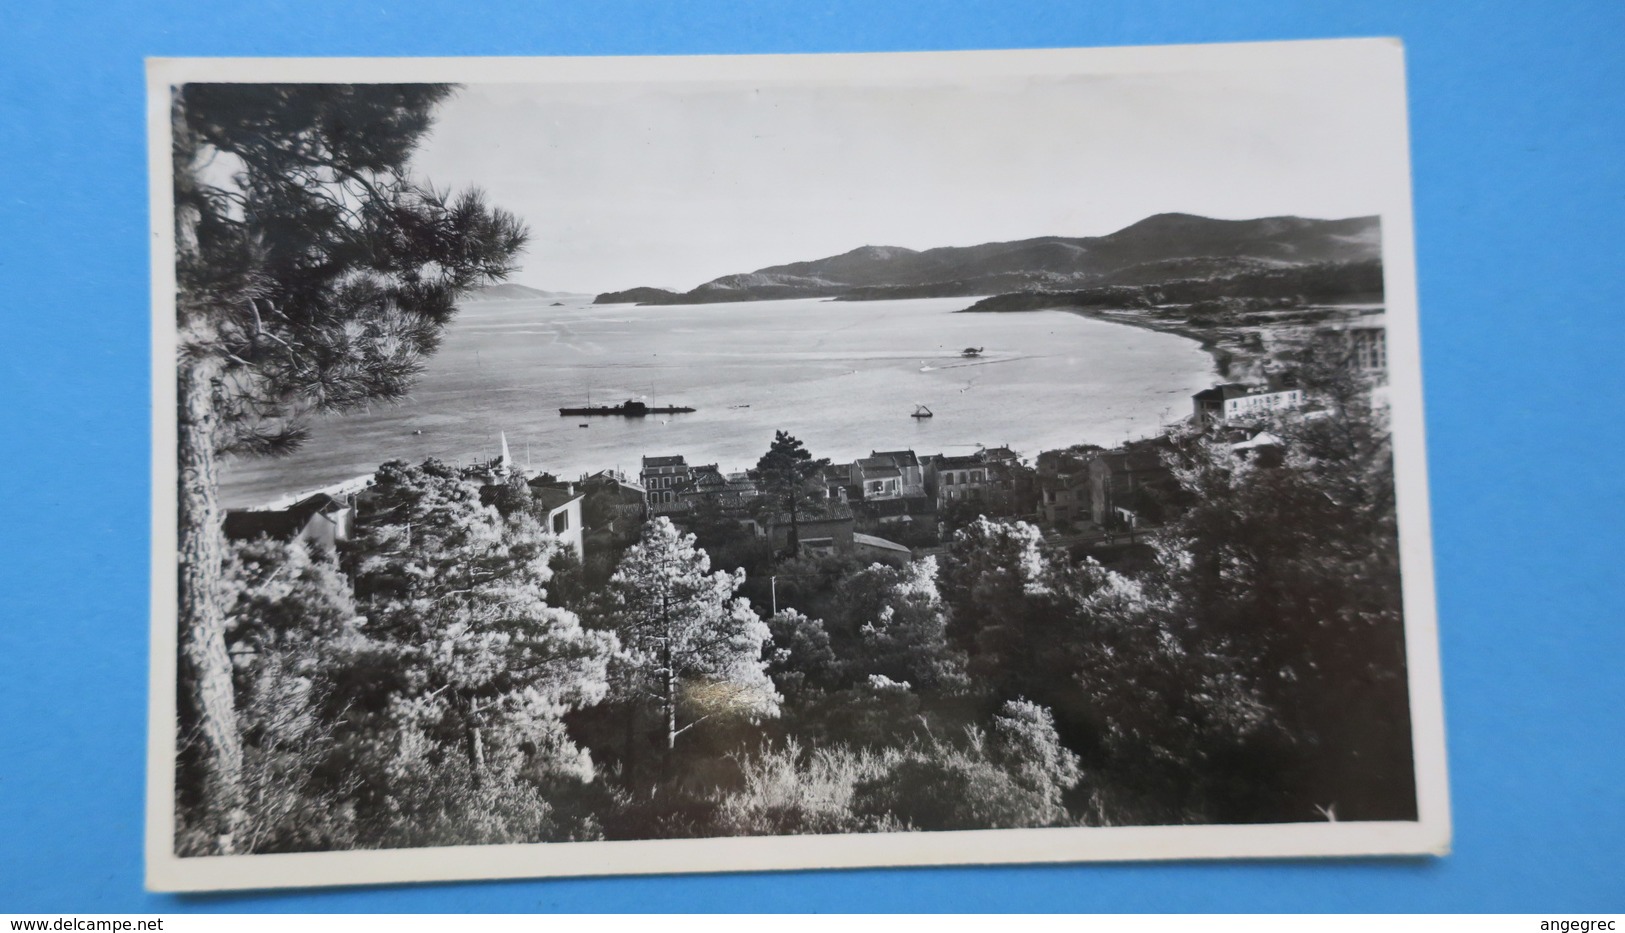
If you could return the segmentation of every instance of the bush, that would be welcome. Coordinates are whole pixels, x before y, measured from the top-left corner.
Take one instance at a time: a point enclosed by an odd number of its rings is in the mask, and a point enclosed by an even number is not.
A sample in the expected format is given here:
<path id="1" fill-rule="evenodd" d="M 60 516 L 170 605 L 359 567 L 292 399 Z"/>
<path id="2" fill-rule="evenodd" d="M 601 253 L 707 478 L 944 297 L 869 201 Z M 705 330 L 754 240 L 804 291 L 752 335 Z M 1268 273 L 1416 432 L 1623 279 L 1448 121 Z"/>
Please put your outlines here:
<path id="1" fill-rule="evenodd" d="M 1055 826 L 1072 822 L 1061 799 L 1082 777 L 1077 756 L 1062 746 L 1049 710 L 1024 701 L 1005 703 L 990 735 L 968 729 L 966 745 L 957 748 L 938 741 L 919 744 L 897 756 L 882 775 L 855 788 L 855 812 L 865 820 L 921 830 L 943 830 Z"/>
<path id="2" fill-rule="evenodd" d="M 960 746 L 928 737 L 888 747 L 858 750 L 846 744 L 808 751 L 795 740 L 741 764 L 742 786 L 721 800 L 715 814 L 723 832 L 740 835 L 1016 828 L 1064 825 L 1073 822 L 1062 800 L 1081 776 L 1077 757 L 1061 745 L 1048 710 L 1028 702 L 1006 703 L 989 733 L 969 728 Z"/>
<path id="3" fill-rule="evenodd" d="M 742 787 L 724 799 L 715 813 L 719 832 L 732 835 L 836 834 L 864 831 L 866 827 L 852 813 L 852 799 L 855 785 L 878 775 L 882 766 L 876 754 L 840 746 L 831 749 L 810 751 L 791 738 L 783 748 L 767 752 L 742 764 Z"/>

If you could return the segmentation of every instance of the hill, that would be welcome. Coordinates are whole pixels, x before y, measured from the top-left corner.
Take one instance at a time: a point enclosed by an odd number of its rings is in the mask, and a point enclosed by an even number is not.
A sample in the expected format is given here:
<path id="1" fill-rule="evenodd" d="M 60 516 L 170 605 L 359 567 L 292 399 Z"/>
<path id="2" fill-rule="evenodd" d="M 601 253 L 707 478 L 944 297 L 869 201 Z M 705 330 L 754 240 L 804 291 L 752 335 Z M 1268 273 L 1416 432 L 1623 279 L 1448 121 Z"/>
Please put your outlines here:
<path id="1" fill-rule="evenodd" d="M 513 283 L 500 283 L 473 288 L 464 298 L 465 301 L 529 300 L 554 299 L 568 297 L 581 297 L 578 293 L 547 291 Z"/>
<path id="2" fill-rule="evenodd" d="M 1056 290 L 1115 285 L 1146 285 L 1206 278 L 1224 278 L 1308 265 L 1380 260 L 1380 225 L 1377 216 L 1327 220 L 1293 217 L 1226 220 L 1172 213 L 1156 215 L 1103 237 L 1048 237 L 919 251 L 896 246 L 866 246 L 827 258 L 779 265 L 718 278 L 683 293 L 643 288 L 599 295 L 596 303 L 635 301 L 646 304 L 684 304 L 808 297 L 833 297 L 859 301 L 886 298 L 967 296 L 1034 290 Z"/>

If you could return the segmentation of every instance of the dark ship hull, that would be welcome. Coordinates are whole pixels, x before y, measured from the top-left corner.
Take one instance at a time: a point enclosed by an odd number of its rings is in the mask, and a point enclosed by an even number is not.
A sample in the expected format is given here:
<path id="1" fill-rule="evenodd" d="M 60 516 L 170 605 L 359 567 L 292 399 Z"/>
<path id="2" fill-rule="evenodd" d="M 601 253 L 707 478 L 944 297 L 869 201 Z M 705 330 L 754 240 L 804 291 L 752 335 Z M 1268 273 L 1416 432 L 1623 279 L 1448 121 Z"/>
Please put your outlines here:
<path id="1" fill-rule="evenodd" d="M 679 406 L 652 407 L 640 402 L 630 400 L 619 405 L 611 406 L 595 406 L 559 409 L 560 416 L 608 416 L 641 417 L 649 415 L 678 414 L 695 412 L 696 408 Z"/>

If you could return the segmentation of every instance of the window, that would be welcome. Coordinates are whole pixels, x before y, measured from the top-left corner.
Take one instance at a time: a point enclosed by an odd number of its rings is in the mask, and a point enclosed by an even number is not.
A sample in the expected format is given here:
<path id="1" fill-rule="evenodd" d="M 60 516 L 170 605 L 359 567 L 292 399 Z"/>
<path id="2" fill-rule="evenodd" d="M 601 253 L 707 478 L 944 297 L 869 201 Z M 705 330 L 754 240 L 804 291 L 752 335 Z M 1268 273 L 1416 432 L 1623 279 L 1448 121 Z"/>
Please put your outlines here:
<path id="1" fill-rule="evenodd" d="M 1368 328 L 1353 331 L 1354 354 L 1357 367 L 1366 370 L 1381 370 L 1386 368 L 1385 330 Z"/>
<path id="2" fill-rule="evenodd" d="M 552 523 L 552 529 L 555 534 L 561 534 L 569 529 L 569 513 L 565 511 L 553 516 Z"/>

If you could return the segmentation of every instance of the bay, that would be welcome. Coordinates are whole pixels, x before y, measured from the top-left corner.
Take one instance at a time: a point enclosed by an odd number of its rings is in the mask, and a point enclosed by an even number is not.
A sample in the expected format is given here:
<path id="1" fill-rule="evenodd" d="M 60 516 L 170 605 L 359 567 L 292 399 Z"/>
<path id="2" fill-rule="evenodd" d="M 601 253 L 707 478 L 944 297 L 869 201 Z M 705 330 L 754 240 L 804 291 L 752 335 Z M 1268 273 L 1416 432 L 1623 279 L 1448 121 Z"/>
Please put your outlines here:
<path id="1" fill-rule="evenodd" d="M 349 479 L 391 459 L 470 462 L 495 456 L 503 432 L 517 462 L 564 477 L 614 467 L 636 476 L 642 456 L 683 454 L 691 464 L 718 463 L 725 472 L 752 467 L 780 429 L 796 435 L 816 455 L 842 462 L 879 450 L 912 449 L 918 453 L 972 454 L 979 446 L 1008 446 L 1029 459 L 1041 451 L 1084 442 L 1108 446 L 1151 433 L 1190 412 L 1190 395 L 1217 381 L 1211 356 L 1187 338 L 1055 311 L 957 315 L 974 297 L 845 303 L 818 299 L 677 306 L 592 305 L 590 297 L 561 300 L 471 302 L 462 309 L 409 399 L 315 421 L 308 442 L 290 457 L 229 461 L 222 469 L 222 500 L 229 507 L 251 506 Z M 588 404 L 641 400 L 650 405 L 693 406 L 696 413 L 639 417 L 561 417 L 558 408 Z M 917 404 L 929 407 L 934 418 L 911 418 Z M 965 347 L 983 347 L 979 358 L 961 357 Z"/>

